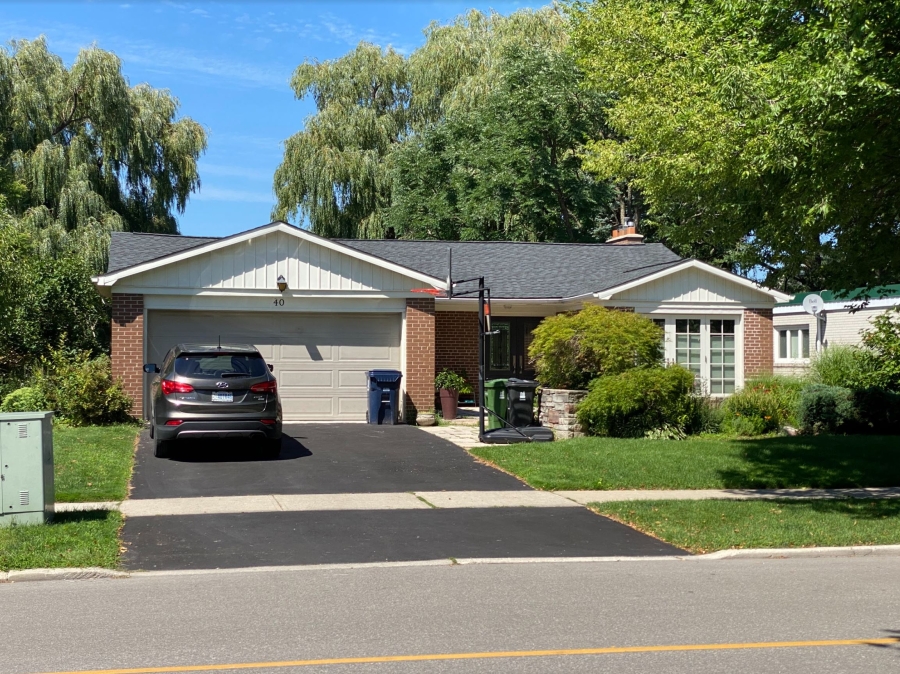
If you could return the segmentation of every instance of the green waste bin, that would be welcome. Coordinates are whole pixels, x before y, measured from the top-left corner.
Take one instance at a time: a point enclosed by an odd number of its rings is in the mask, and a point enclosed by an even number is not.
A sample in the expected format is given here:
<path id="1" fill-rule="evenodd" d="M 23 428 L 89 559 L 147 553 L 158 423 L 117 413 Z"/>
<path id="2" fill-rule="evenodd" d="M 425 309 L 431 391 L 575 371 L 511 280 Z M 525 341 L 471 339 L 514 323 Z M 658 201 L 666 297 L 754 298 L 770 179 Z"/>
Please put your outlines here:
<path id="1" fill-rule="evenodd" d="M 485 397 L 484 406 L 494 414 L 486 413 L 486 429 L 491 430 L 501 428 L 506 425 L 502 421 L 506 419 L 507 413 L 507 393 L 506 386 L 507 380 L 503 379 L 486 380 L 484 385 Z"/>

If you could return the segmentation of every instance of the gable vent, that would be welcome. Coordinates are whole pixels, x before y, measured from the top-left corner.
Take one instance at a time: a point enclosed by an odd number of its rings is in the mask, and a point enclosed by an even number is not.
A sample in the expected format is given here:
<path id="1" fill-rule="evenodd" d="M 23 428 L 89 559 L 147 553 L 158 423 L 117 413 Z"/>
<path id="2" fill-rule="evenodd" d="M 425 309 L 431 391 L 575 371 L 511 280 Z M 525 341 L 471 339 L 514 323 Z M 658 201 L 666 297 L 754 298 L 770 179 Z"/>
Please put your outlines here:
<path id="1" fill-rule="evenodd" d="M 27 490 L 23 490 L 19 492 L 20 506 L 28 506 L 30 503 L 30 492 Z"/>
<path id="2" fill-rule="evenodd" d="M 28 437 L 28 428 L 27 424 L 18 424 L 18 438 L 23 439 Z"/>

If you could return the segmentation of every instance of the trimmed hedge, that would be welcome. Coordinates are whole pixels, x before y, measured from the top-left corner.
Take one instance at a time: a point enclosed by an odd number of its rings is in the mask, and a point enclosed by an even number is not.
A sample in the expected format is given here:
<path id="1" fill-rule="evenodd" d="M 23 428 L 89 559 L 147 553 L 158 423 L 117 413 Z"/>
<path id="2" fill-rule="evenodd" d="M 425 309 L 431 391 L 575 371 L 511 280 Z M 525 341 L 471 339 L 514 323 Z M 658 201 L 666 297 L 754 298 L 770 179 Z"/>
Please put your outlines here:
<path id="1" fill-rule="evenodd" d="M 670 367 L 634 368 L 618 374 L 598 378 L 590 384 L 589 393 L 578 407 L 577 416 L 586 433 L 590 435 L 617 437 L 643 437 L 648 431 L 670 427 L 684 430 L 692 424 L 697 411 L 693 393 L 694 378 L 691 372 L 679 366 Z"/>

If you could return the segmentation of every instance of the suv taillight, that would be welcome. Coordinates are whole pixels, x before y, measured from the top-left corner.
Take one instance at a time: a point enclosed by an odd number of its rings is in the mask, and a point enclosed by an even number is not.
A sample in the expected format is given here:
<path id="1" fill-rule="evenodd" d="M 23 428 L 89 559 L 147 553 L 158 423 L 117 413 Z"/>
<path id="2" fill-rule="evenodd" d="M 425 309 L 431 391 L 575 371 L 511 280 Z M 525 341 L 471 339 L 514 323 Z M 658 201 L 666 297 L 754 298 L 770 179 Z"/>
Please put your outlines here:
<path id="1" fill-rule="evenodd" d="M 164 395 L 169 395 L 173 393 L 189 393 L 194 391 L 193 387 L 189 384 L 186 383 L 168 380 L 161 380 L 161 388 Z"/>
<path id="2" fill-rule="evenodd" d="M 250 387 L 250 391 L 256 393 L 269 393 L 273 394 L 277 393 L 277 384 L 275 380 L 270 380 L 253 385 Z"/>

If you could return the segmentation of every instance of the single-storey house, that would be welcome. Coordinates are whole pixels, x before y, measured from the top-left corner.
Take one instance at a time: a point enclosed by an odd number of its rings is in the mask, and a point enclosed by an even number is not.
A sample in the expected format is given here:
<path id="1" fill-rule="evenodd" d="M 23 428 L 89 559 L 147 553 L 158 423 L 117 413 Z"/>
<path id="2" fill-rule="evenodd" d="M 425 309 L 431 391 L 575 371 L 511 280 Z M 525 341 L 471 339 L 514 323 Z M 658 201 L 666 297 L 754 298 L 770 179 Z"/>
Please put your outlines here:
<path id="1" fill-rule="evenodd" d="M 900 304 L 900 284 L 876 287 L 868 292 L 869 299 L 864 302 L 864 289 L 860 288 L 840 295 L 831 291 L 817 291 L 823 300 L 822 321 L 804 311 L 802 304 L 805 297 L 813 293 L 799 293 L 789 301 L 776 304 L 773 317 L 774 361 L 774 373 L 779 374 L 801 374 L 808 366 L 811 358 L 820 350 L 832 345 L 861 345 L 862 334 L 872 328 L 872 319 Z"/>
<path id="2" fill-rule="evenodd" d="M 255 344 L 275 369 L 286 420 L 364 420 L 367 369 L 392 367 L 403 372 L 403 400 L 406 416 L 434 407 L 433 378 L 444 367 L 478 376 L 478 302 L 471 297 L 438 298 L 415 290 L 447 288 L 448 248 L 452 250 L 454 279 L 484 276 L 493 296 L 493 335 L 488 339 L 488 377 L 532 376 L 527 354 L 531 331 L 543 317 L 580 309 L 586 303 L 645 313 L 664 327 L 666 359 L 690 367 L 712 395 L 726 395 L 740 387 L 746 377 L 772 371 L 772 318 L 774 305 L 791 297 L 694 259 L 683 259 L 661 244 L 646 243 L 632 231 L 620 232 L 606 244 L 578 244 L 396 240 L 330 240 L 280 221 L 231 236 L 218 238 L 129 233 L 113 233 L 107 272 L 93 279 L 97 288 L 112 299 L 112 371 L 135 401 L 135 413 L 146 415 L 148 377 L 142 371 L 143 362 L 161 362 L 169 348 L 179 342 L 245 342 Z M 279 277 L 287 286 L 279 291 Z"/>

